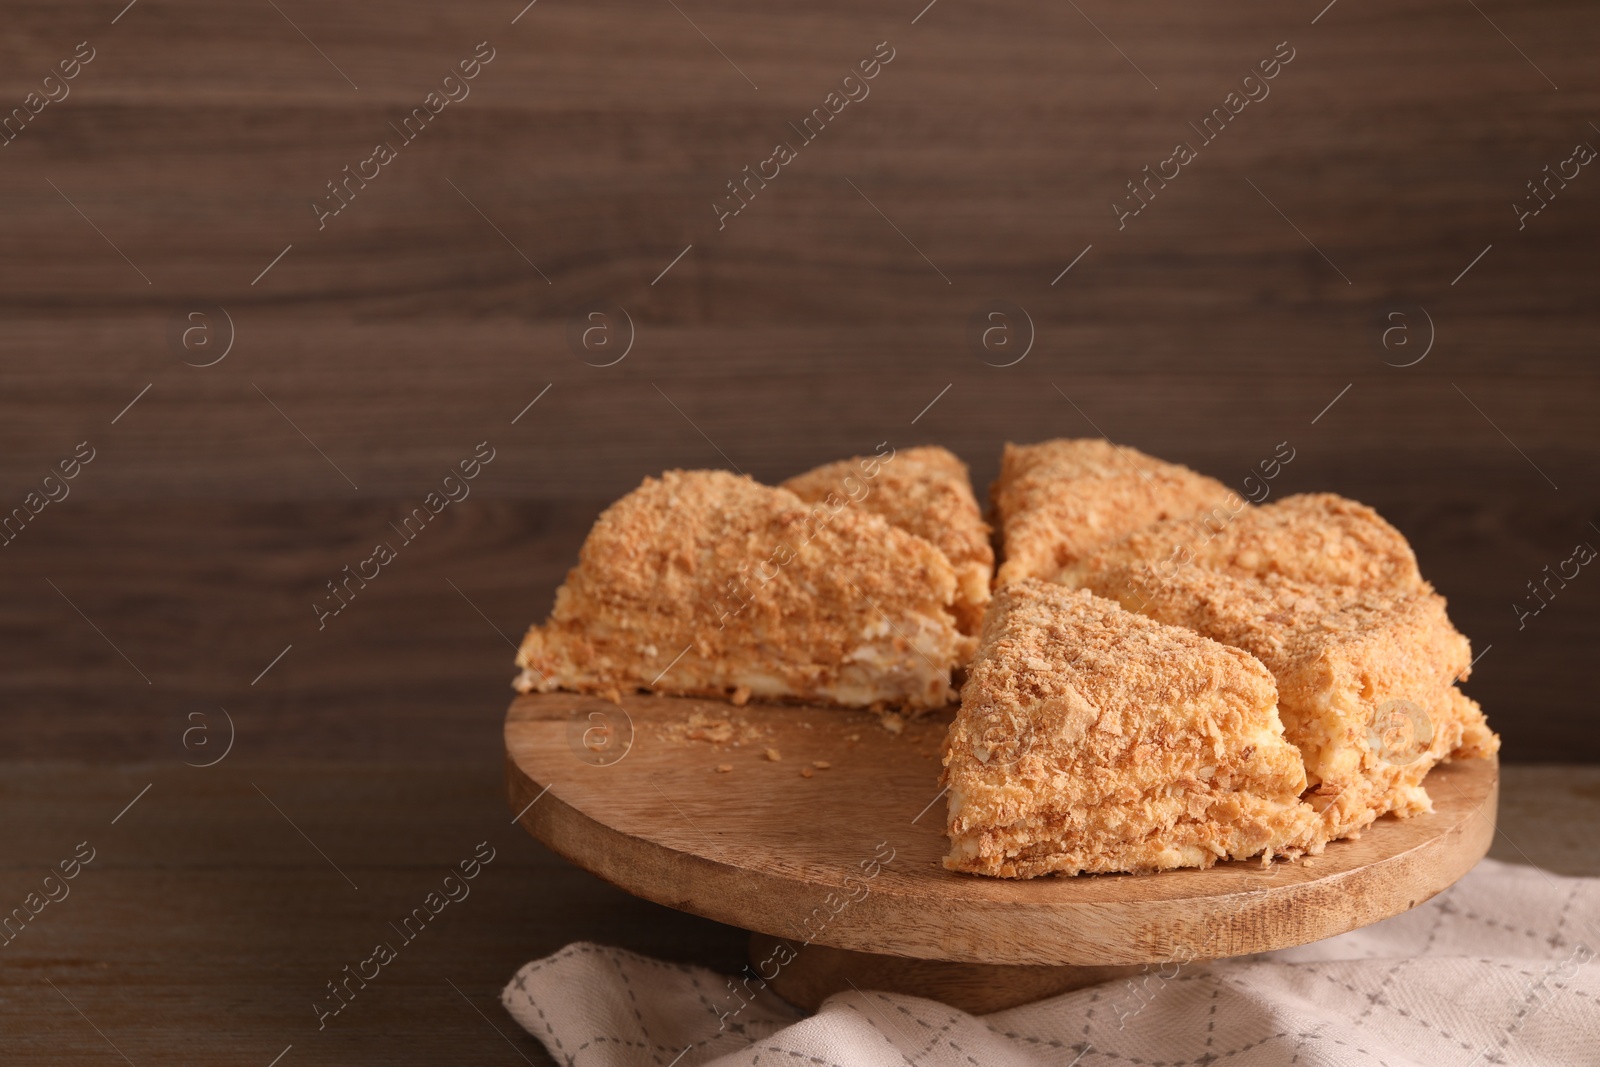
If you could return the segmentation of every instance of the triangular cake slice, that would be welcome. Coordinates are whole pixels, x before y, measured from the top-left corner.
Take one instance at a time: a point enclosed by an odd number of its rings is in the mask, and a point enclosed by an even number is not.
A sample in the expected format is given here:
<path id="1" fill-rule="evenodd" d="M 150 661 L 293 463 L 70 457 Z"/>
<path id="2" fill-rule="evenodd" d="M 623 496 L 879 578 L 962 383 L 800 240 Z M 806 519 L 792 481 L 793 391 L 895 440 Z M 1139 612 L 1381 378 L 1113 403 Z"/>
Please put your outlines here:
<path id="1" fill-rule="evenodd" d="M 1434 765 L 1448 758 L 1486 757 L 1498 750 L 1499 739 L 1489 730 L 1479 707 L 1452 684 L 1467 677 L 1471 660 L 1469 641 L 1449 623 L 1444 599 L 1427 587 L 1413 593 L 1375 593 L 1352 587 L 1316 586 L 1279 577 L 1249 578 L 1189 567 L 1166 575 L 1144 564 L 1125 564 L 1094 573 L 1089 588 L 1166 624 L 1183 627 L 1256 656 L 1276 678 L 1285 737 L 1302 752 L 1310 792 L 1307 799 L 1323 818 L 1315 835 L 1306 843 L 1312 848 L 1356 832 L 1387 812 L 1402 817 L 1432 810 L 1421 780 Z"/>
<path id="2" fill-rule="evenodd" d="M 892 525 L 930 541 L 948 557 L 957 577 L 956 614 L 963 633 L 977 634 L 989 596 L 995 561 L 987 526 L 982 517 L 964 462 L 946 448 L 931 446 L 856 457 L 817 467 L 781 484 L 807 502 L 848 503 L 884 518 Z"/>
<path id="3" fill-rule="evenodd" d="M 1082 557 L 1145 526 L 1162 520 L 1189 518 L 1205 512 L 1224 510 L 1239 497 L 1222 484 L 1180 465 L 1160 461 L 1137 450 L 1098 439 L 1059 439 L 1026 446 L 1005 445 L 999 477 L 990 491 L 1003 545 L 1003 561 L 996 576 L 998 586 L 1027 577 L 1050 579 Z"/>
<path id="4" fill-rule="evenodd" d="M 946 748 L 944 782 L 949 788 L 949 870 L 1021 879 L 1052 873 L 1148 872 L 1297 850 L 1316 818 L 1299 797 L 1306 784 L 1300 756 L 1284 739 L 1272 676 L 1247 653 L 1121 609 L 1115 602 L 1051 583 L 1028 578 L 996 591 Z"/>
<path id="5" fill-rule="evenodd" d="M 1191 566 L 1241 577 L 1282 577 L 1317 585 L 1349 587 L 1374 592 L 1413 593 L 1424 588 L 1414 553 L 1403 535 L 1368 506 L 1331 493 L 1293 495 L 1259 507 L 1246 504 L 1231 513 L 1224 508 L 1198 517 L 1170 520 L 1145 527 L 1065 567 L 1056 580 L 1074 587 L 1090 586 L 1096 574 L 1123 564 L 1148 563 L 1156 576 Z"/>
<path id="6" fill-rule="evenodd" d="M 806 504 L 792 493 L 723 471 L 667 471 L 608 507 L 591 530 L 545 624 L 529 630 L 517 655 L 519 691 L 567 689 L 616 695 L 641 688 L 663 693 L 920 710 L 952 703 L 951 672 L 969 656 L 974 640 L 958 632 L 955 615 L 956 577 L 946 557 L 934 545 L 858 508 Z"/>

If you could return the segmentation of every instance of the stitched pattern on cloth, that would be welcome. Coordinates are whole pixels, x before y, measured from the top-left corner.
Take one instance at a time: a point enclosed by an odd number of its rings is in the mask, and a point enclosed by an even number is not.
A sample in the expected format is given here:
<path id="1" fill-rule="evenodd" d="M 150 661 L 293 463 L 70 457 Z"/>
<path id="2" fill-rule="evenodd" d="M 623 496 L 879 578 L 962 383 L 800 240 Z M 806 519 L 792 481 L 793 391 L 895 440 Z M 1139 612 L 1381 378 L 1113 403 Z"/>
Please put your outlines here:
<path id="1" fill-rule="evenodd" d="M 1496 1063 L 1559 1067 L 1600 1061 L 1600 966 L 1590 949 L 1600 926 L 1600 880 L 1563 878 L 1533 869 L 1486 861 L 1453 888 L 1401 916 L 1320 943 L 1205 964 L 1171 976 L 1133 1011 L 1116 1011 L 1121 986 L 1110 982 L 979 1018 L 929 1000 L 868 989 L 848 989 L 808 1016 L 764 989 L 745 1005 L 735 1026 L 722 1027 L 714 993 L 726 979 L 709 971 L 650 959 L 619 949 L 577 943 L 520 969 L 501 995 L 508 1012 L 567 1067 L 1031 1067 L 1155 1067 L 1487 1067 Z"/>

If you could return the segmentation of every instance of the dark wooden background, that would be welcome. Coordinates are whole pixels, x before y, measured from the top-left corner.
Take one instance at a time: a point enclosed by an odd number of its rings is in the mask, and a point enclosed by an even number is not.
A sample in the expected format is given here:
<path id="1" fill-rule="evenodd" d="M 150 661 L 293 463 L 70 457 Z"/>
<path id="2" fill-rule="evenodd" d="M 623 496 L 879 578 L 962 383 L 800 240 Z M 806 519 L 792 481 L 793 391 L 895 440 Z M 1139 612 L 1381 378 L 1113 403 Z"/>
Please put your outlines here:
<path id="1" fill-rule="evenodd" d="M 1469 687 L 1505 737 L 1507 761 L 1600 761 L 1587 669 L 1599 635 L 1600 580 L 1586 569 L 1520 630 L 1513 605 L 1581 540 L 1598 546 L 1596 294 L 1600 175 L 1588 166 L 1521 230 L 1512 203 L 1581 141 L 1600 146 L 1599 10 L 1570 0 L 1183 4 L 768 3 L 632 0 L 385 4 L 94 0 L 84 4 L 6 3 L 0 46 L 0 107 L 13 108 L 85 40 L 96 57 L 0 151 L 1 511 L 19 505 L 54 463 L 87 439 L 98 456 L 0 555 L 0 747 L 13 770 L 0 851 L 28 870 L 66 854 L 93 767 L 117 776 L 91 816 L 152 780 L 151 811 L 221 808 L 181 741 L 195 714 L 227 709 L 239 732 L 223 774 L 249 805 L 274 774 L 292 783 L 285 808 L 318 811 L 347 839 L 381 823 L 397 864 L 414 862 L 398 810 L 344 821 L 339 778 L 376 766 L 451 774 L 463 842 L 492 810 L 512 639 L 542 614 L 599 507 L 666 466 L 734 466 L 766 481 L 885 441 L 949 445 L 988 483 L 1002 442 L 1099 433 L 1238 483 L 1283 440 L 1296 451 L 1273 491 L 1334 490 L 1372 503 L 1403 530 L 1482 657 Z M 473 487 L 321 632 L 310 604 L 483 439 L 498 451 Z M 319 232 L 310 204 L 484 40 L 496 54 L 471 85 Z M 746 164 L 754 165 L 884 40 L 896 58 L 720 232 L 711 205 Z M 1109 206 L 1285 40 L 1295 59 L 1122 231 Z M 235 869 L 283 825 L 265 808 L 230 841 L 217 829 L 140 861 Z M 730 945 L 728 938 L 595 887 L 637 948 Z M 627 309 L 635 341 L 620 364 L 592 367 L 569 340 L 574 315 L 596 301 Z M 604 926 L 572 887 L 532 940 L 507 935 L 503 964 Z M 82 929 L 55 915 L 55 948 L 0 949 L 0 969 L 70 958 L 117 914 L 84 906 Z M 1020 364 L 976 344 L 973 322 L 1001 304 L 1026 311 L 1036 338 Z M 212 367 L 170 339 L 188 313 L 216 305 L 232 320 L 233 348 Z M 13 1008 L 86 1030 L 26 969 Z M 585 878 L 519 841 L 542 885 L 583 887 Z M 506 967 L 487 966 L 471 991 L 487 1011 Z M 187 914 L 146 914 L 123 903 L 127 923 L 181 928 Z M 322 980 L 308 964 L 288 990 L 307 999 Z M 61 839 L 23 829 L 42 804 Z M 89 1033 L 85 1063 L 112 1054 Z M 162 889 L 127 890 L 158 909 Z M 19 899 L 32 874 L 3 881 Z"/>

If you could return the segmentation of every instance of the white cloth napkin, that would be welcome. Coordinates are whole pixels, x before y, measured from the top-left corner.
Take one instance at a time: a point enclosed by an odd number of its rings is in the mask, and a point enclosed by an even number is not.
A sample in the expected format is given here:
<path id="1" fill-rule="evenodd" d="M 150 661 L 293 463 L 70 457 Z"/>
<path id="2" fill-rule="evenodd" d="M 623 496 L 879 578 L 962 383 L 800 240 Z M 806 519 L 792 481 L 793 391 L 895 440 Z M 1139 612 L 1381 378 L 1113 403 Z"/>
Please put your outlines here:
<path id="1" fill-rule="evenodd" d="M 1446 893 L 1398 917 L 1316 944 L 1201 965 L 1155 967 L 1129 981 L 1110 982 L 986 1016 L 973 1016 L 933 1001 L 867 990 L 836 995 L 809 1017 L 764 991 L 722 1026 L 720 1014 L 736 1004 L 724 975 L 582 942 L 521 968 L 501 996 L 507 1011 L 567 1067 L 789 1065 L 801 1067 L 1018 1067 L 1083 1065 L 1378 1067 L 1486 1067 L 1503 1064 L 1600 1066 L 1600 879 L 1577 879 L 1486 860 Z"/>

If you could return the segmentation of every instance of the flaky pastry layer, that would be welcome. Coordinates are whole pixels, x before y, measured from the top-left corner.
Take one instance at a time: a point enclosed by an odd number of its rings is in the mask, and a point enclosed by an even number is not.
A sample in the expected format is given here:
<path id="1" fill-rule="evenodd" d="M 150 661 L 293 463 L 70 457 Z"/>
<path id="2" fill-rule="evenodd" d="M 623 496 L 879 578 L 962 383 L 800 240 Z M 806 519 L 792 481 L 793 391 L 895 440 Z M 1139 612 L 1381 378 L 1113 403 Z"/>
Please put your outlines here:
<path id="1" fill-rule="evenodd" d="M 955 615 L 956 577 L 944 554 L 928 542 L 846 502 L 808 504 L 790 492 L 722 471 L 667 471 L 611 505 L 597 521 L 558 594 L 549 621 L 529 630 L 518 652 L 520 691 L 565 689 L 614 694 L 643 688 L 664 693 L 922 710 L 952 702 L 951 672 L 969 656 L 974 640 L 958 632 Z"/>
<path id="2" fill-rule="evenodd" d="M 943 781 L 949 788 L 948 831 L 953 845 L 944 865 L 953 870 L 1012 878 L 1085 872 L 1146 872 L 1296 850 L 1318 818 L 1300 798 L 1306 782 L 1299 754 L 1285 742 L 1272 676 L 1251 655 L 1124 610 L 1113 601 L 1034 579 L 1023 579 L 996 592 L 949 736 Z"/>
<path id="3" fill-rule="evenodd" d="M 1453 687 L 1470 672 L 1469 642 L 1449 623 L 1444 599 L 1427 586 L 1414 593 L 1382 594 L 1351 587 L 1317 586 L 1278 577 L 1239 577 L 1191 567 L 1166 575 L 1145 564 L 1123 564 L 1095 572 L 1087 588 L 1155 619 L 1191 630 L 1256 656 L 1275 677 L 1286 738 L 1302 752 L 1310 792 L 1307 798 L 1322 816 L 1318 829 L 1304 842 L 1309 849 L 1356 832 L 1383 814 L 1409 815 L 1432 810 L 1421 780 L 1442 759 L 1487 756 L 1498 750 L 1498 738 L 1489 730 L 1477 705 Z"/>
<path id="4" fill-rule="evenodd" d="M 999 477 L 990 492 L 1004 550 L 996 582 L 1000 587 L 1025 577 L 1051 578 L 1092 551 L 1159 520 L 1187 518 L 1224 505 L 1238 496 L 1220 483 L 1180 465 L 1157 460 L 1137 450 L 1098 439 L 1058 439 L 1031 445 L 1005 445 Z"/>
<path id="5" fill-rule="evenodd" d="M 1331 493 L 1299 494 L 1258 507 L 1237 500 L 1237 508 L 1218 507 L 1199 516 L 1154 523 L 1063 568 L 1056 580 L 1073 587 L 1091 587 L 1095 574 L 1119 565 L 1145 563 L 1159 576 L 1192 566 L 1240 577 L 1283 577 L 1316 585 L 1345 586 L 1376 593 L 1414 593 L 1424 586 L 1413 551 L 1403 535 L 1368 506 Z"/>
<path id="6" fill-rule="evenodd" d="M 880 455 L 854 457 L 818 467 L 782 482 L 783 487 L 809 502 L 848 498 L 865 511 L 882 517 L 890 524 L 927 540 L 943 551 L 955 571 L 957 582 L 955 609 L 963 633 L 977 635 L 989 597 L 995 562 L 988 527 L 984 521 L 971 486 L 967 466 L 949 450 L 931 446 L 900 450 L 887 459 Z"/>

